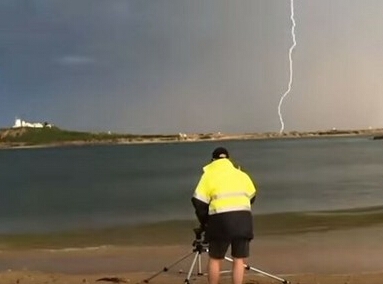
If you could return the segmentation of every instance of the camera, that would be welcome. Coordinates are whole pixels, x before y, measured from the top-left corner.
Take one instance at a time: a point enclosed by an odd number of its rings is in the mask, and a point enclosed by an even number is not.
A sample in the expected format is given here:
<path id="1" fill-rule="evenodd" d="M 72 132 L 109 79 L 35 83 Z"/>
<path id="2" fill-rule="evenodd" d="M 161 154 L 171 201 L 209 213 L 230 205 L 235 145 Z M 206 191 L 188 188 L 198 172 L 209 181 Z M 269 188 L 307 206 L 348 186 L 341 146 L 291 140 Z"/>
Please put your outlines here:
<path id="1" fill-rule="evenodd" d="M 201 227 L 195 228 L 193 229 L 195 236 L 195 240 L 193 241 L 194 251 L 198 251 L 200 252 L 209 250 L 208 249 L 208 242 L 205 238 L 205 231 L 204 227 L 200 226 Z"/>
<path id="2" fill-rule="evenodd" d="M 197 227 L 199 228 L 194 228 L 193 230 L 195 235 L 195 239 L 200 241 L 204 238 L 203 237 L 205 231 L 203 227 Z"/>

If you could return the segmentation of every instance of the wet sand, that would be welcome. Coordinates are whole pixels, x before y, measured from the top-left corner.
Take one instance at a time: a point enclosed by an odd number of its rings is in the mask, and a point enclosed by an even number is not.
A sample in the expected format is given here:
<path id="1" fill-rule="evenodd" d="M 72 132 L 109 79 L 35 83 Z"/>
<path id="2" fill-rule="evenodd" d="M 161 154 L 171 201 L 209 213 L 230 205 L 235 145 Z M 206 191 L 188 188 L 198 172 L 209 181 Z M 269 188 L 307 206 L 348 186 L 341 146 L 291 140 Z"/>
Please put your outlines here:
<path id="1" fill-rule="evenodd" d="M 154 245 L 117 247 L 109 246 L 81 249 L 45 250 L 4 250 L 0 252 L 0 283 L 114 283 L 110 281 L 102 281 L 98 279 L 116 277 L 120 279 L 122 283 L 140 283 L 165 267 L 169 268 L 168 272 L 163 272 L 148 283 L 160 284 L 171 283 L 183 283 L 190 268 L 195 255 L 193 251 L 194 247 L 190 245 L 168 245 L 164 246 Z M 253 267 L 294 283 L 308 284 L 321 283 L 333 284 L 337 283 L 346 284 L 383 283 L 383 248 L 382 244 L 383 236 L 383 226 L 377 226 L 366 227 L 332 231 L 256 237 L 251 246 L 251 255 L 247 263 Z M 250 270 L 246 272 L 245 283 L 281 283 L 281 282 Z M 198 266 L 196 265 L 191 278 L 191 283 L 207 283 L 207 276 L 196 276 Z M 201 253 L 202 273 L 206 272 L 207 253 Z M 230 283 L 230 277 L 229 273 L 223 273 L 221 284 Z M 230 270 L 230 262 L 225 261 L 223 269 Z M 186 258 L 173 266 L 170 266 L 185 256 Z"/>

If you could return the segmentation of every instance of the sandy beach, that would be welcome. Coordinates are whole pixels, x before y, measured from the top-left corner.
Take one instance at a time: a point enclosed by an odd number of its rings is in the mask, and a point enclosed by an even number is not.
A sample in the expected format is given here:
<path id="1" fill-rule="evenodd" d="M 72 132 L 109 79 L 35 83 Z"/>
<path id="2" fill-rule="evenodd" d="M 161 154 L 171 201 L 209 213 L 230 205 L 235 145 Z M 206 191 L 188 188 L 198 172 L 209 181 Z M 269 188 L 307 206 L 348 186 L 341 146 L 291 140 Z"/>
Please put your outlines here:
<path id="1" fill-rule="evenodd" d="M 66 184 L 67 178 L 59 179 L 63 171 L 53 172 L 54 183 L 46 185 L 46 190 L 35 196 L 37 212 L 42 213 L 34 219 L 25 218 L 29 211 L 20 212 L 18 206 L 8 207 L 4 212 L 15 209 L 14 216 L 22 216 L 19 224 L 8 223 L 9 228 L 24 228 L 27 233 L 3 234 L 0 243 L 0 283 L 18 284 L 23 283 L 114 283 L 107 280 L 117 280 L 121 283 L 140 283 L 186 255 L 184 260 L 151 280 L 153 284 L 184 283 L 194 256 L 192 243 L 193 239 L 192 228 L 197 225 L 194 219 L 178 220 L 163 222 L 156 220 L 136 226 L 92 230 L 92 226 L 86 227 L 89 222 L 105 216 L 100 214 L 85 218 L 74 211 L 83 212 L 83 206 L 98 205 L 104 201 L 106 191 L 97 187 L 99 183 L 112 184 L 116 181 L 125 185 L 112 195 L 128 201 L 132 194 L 125 190 L 126 181 L 121 183 L 119 170 L 107 172 L 111 165 L 121 165 L 121 159 L 98 163 L 100 159 L 89 159 L 86 164 L 98 164 L 100 171 L 82 172 L 83 167 L 76 170 L 87 175 L 79 190 L 76 183 Z M 330 178 L 342 173 L 331 167 L 332 160 L 313 165 L 313 171 L 307 171 L 308 182 L 299 193 L 307 193 L 307 189 L 316 184 L 321 189 L 322 182 L 311 184 L 317 179 L 318 168 L 330 171 L 331 175 L 325 171 L 323 176 L 330 179 L 324 185 L 338 187 L 340 191 L 352 185 L 359 187 L 369 183 L 374 183 L 370 190 L 344 199 L 344 195 L 329 194 L 329 198 L 320 200 L 320 194 L 304 200 L 313 208 L 320 202 L 333 202 L 339 206 L 332 211 L 308 211 L 303 207 L 298 207 L 298 212 L 281 211 L 277 214 L 259 214 L 255 220 L 255 238 L 251 244 L 251 253 L 247 262 L 250 266 L 297 284 L 341 283 L 346 284 L 383 283 L 383 208 L 373 193 L 380 190 L 381 180 L 381 168 L 370 167 L 372 161 L 381 166 L 381 161 L 368 156 L 365 163 L 360 163 L 360 167 L 345 167 L 340 170 L 353 173 L 339 180 Z M 44 219 L 46 215 L 67 212 L 68 204 L 75 205 L 69 215 L 81 224 L 81 230 L 52 234 L 45 234 L 38 230 L 36 234 L 29 234 L 28 229 L 38 217 Z M 47 161 L 41 169 L 47 171 L 46 165 L 54 165 L 56 160 L 49 157 L 69 158 L 63 172 L 74 172 L 74 160 L 81 151 L 49 152 Z M 57 211 L 54 205 L 47 211 L 37 211 L 49 203 L 43 198 L 60 184 L 66 185 L 58 193 L 64 192 L 75 197 L 83 197 L 83 202 L 68 198 L 61 204 L 62 195 L 58 194 L 53 204 L 61 205 Z M 264 284 L 281 282 L 250 270 L 246 271 L 244 284 Z M 28 183 L 24 185 L 24 193 L 29 191 L 33 180 L 36 185 L 35 192 L 39 193 L 42 184 L 40 179 L 33 179 L 34 175 L 30 175 Z M 135 217 L 143 212 L 138 205 L 136 211 L 125 211 L 120 215 L 110 215 L 113 222 L 116 217 Z M 197 276 L 194 269 L 190 283 L 207 283 L 206 275 Z M 119 204 L 124 209 L 139 204 L 151 205 L 146 202 L 138 203 L 136 198 L 130 203 Z M 142 170 L 125 177 L 129 181 L 138 174 L 154 171 L 143 166 Z M 68 219 L 50 219 L 51 229 L 64 229 L 55 225 Z M 20 188 L 12 182 L 16 179 L 11 171 L 8 183 L 9 189 Z M 152 186 L 164 181 L 163 189 L 169 185 L 160 174 L 161 179 L 154 177 Z M 221 284 L 231 284 L 229 273 L 223 273 Z M 202 253 L 202 273 L 206 272 L 207 253 Z M 8 153 L 23 154 L 18 151 L 3 151 L 10 161 L 18 160 Z M 107 211 L 118 203 L 118 198 L 109 200 L 110 206 L 102 209 Z M 131 185 L 146 189 L 146 193 L 155 194 L 143 183 Z M 93 184 L 87 184 L 97 175 L 112 178 L 96 180 Z M 273 196 L 280 206 L 286 195 Z M 359 179 L 356 174 L 367 167 L 366 174 Z M 11 196 L 22 196 L 23 192 L 9 191 Z M 372 142 L 368 149 L 376 149 L 381 145 Z M 31 152 L 30 161 L 36 161 L 35 152 Z M 168 196 L 178 196 L 175 187 Z M 224 270 L 230 270 L 230 263 L 225 262 Z M 334 144 L 322 148 L 326 153 Z M 342 158 L 354 152 L 352 147 Z M 291 172 L 283 172 L 285 177 L 291 177 Z M 280 162 L 289 163 L 295 156 Z M 343 144 L 338 150 L 346 149 L 348 144 Z M 346 210 L 340 210 L 341 205 L 346 203 Z M 183 186 L 180 180 L 176 179 L 177 186 Z M 176 172 L 180 176 L 185 176 L 186 172 Z M 319 154 L 309 160 L 317 161 Z M 352 156 L 352 162 L 361 156 Z M 68 191 L 69 185 L 73 185 L 73 191 Z M 178 216 L 185 208 L 173 214 Z M 91 203 L 88 196 L 96 197 Z M 10 202 L 3 202 L 5 209 Z M 120 156 L 120 149 L 110 149 L 116 151 Z M 305 167 L 311 165 L 303 160 Z M 362 149 L 358 145 L 356 154 Z M 367 194 L 366 202 L 362 202 Z"/>
<path id="2" fill-rule="evenodd" d="M 178 283 L 183 283 L 191 266 L 194 255 L 193 245 L 182 245 L 150 246 L 129 246 L 121 247 L 111 246 L 67 249 L 57 250 L 4 250 L 0 252 L 0 283 L 110 283 L 114 280 L 118 280 L 122 283 L 141 283 L 165 267 L 169 268 L 168 272 L 163 272 L 148 282 L 153 284 Z M 346 284 L 383 283 L 383 248 L 381 244 L 383 237 L 383 228 L 379 226 L 372 226 L 348 229 L 287 235 L 265 236 L 255 238 L 251 247 L 251 255 L 247 262 L 250 266 L 294 283 L 309 284 L 327 283 L 332 284 L 339 283 Z M 245 283 L 271 284 L 281 282 L 250 270 L 246 272 Z M 207 283 L 207 276 L 197 276 L 197 264 L 191 277 L 191 283 Z M 207 253 L 201 253 L 202 273 L 206 272 Z M 230 273 L 223 273 L 221 284 L 230 283 Z M 223 269 L 227 272 L 230 268 L 230 262 L 225 261 Z M 187 257 L 173 266 L 175 262 L 183 257 Z"/>

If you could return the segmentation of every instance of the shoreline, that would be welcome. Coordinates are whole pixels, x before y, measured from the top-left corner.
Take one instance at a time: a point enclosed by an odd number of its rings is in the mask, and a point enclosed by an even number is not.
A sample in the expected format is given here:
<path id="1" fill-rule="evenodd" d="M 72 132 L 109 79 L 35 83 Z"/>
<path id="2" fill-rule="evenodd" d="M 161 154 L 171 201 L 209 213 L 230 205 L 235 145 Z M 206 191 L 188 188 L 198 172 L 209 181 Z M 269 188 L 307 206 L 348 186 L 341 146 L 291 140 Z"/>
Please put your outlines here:
<path id="1" fill-rule="evenodd" d="M 168 284 L 182 283 L 191 265 L 194 254 L 191 245 L 148 245 L 146 246 L 113 246 L 79 250 L 61 250 L 57 251 L 37 250 L 0 251 L 0 283 L 103 283 L 97 280 L 106 277 L 117 277 L 124 280 L 128 283 L 140 283 L 165 267 L 169 267 L 169 271 L 161 274 L 149 283 Z M 383 260 L 381 256 L 383 249 L 380 242 L 383 232 L 383 226 L 307 233 L 296 235 L 257 237 L 252 241 L 250 256 L 246 263 L 251 266 L 294 283 L 316 284 L 321 283 L 331 284 L 340 283 L 355 284 L 380 283 L 383 276 Z M 244 284 L 274 284 L 279 282 L 251 271 L 246 271 Z M 193 274 L 191 283 L 207 283 L 206 276 L 197 276 Z M 202 271 L 206 271 L 207 254 L 202 253 Z M 192 254 L 173 267 L 168 266 L 188 254 Z M 223 276 L 221 284 L 231 283 L 229 275 Z M 223 270 L 230 269 L 231 263 L 224 261 Z"/>
<path id="2" fill-rule="evenodd" d="M 289 223 L 289 214 L 266 216 L 263 220 L 264 224 L 274 226 L 278 231 L 282 228 L 289 232 L 293 227 L 295 233 L 265 234 L 266 230 L 259 221 L 255 231 L 255 238 L 251 245 L 251 256 L 247 263 L 252 266 L 286 279 L 293 284 L 316 284 L 320 283 L 333 284 L 377 284 L 382 282 L 383 274 L 383 265 L 381 241 L 383 237 L 382 211 L 379 206 L 377 212 L 373 211 L 368 216 L 369 208 L 360 213 L 358 209 L 337 213 L 335 218 L 326 213 L 306 214 L 303 220 L 298 222 L 294 219 Z M 184 232 L 177 228 L 173 231 L 169 231 L 169 226 L 163 229 L 166 234 L 164 240 L 169 241 L 168 236 L 178 234 L 184 238 L 191 238 L 181 244 L 173 243 L 161 243 L 162 230 L 150 223 L 148 231 L 138 230 L 139 234 L 120 234 L 125 240 L 129 238 L 142 240 L 140 236 L 146 236 L 150 242 L 139 245 L 135 242 L 127 244 L 97 246 L 92 246 L 92 241 L 99 240 L 99 236 L 93 233 L 82 237 L 84 248 L 69 247 L 61 249 L 37 249 L 20 247 L 8 250 L 5 246 L 0 249 L 0 283 L 11 284 L 31 284 L 44 283 L 48 284 L 111 283 L 98 280 L 105 277 L 116 277 L 123 279 L 122 283 L 139 283 L 192 250 L 191 244 L 193 235 L 189 227 Z M 162 274 L 149 282 L 155 284 L 174 284 L 183 282 L 192 260 L 188 258 L 180 266 L 176 265 L 171 271 Z M 129 140 L 127 144 L 160 143 L 187 143 L 215 141 L 253 139 L 248 136 L 231 136 L 210 140 L 184 141 L 145 141 L 133 142 Z M 274 284 L 278 282 L 249 271 L 245 275 L 244 284 Z M 257 139 L 296 139 L 354 137 L 367 137 L 371 135 L 348 134 L 326 135 L 300 137 L 256 138 Z M 206 276 L 198 277 L 193 275 L 191 284 L 207 283 Z M 73 145 L 50 145 L 33 146 L 29 148 L 64 147 Z M 101 145 L 94 143 L 76 142 L 76 146 Z M 221 284 L 230 284 L 230 276 L 224 275 Z M 206 272 L 206 255 L 203 254 L 203 271 Z M 378 222 L 368 226 L 362 226 L 364 220 L 368 224 L 374 220 Z M 111 237 L 114 231 L 108 231 L 103 236 Z M 325 227 L 319 220 L 326 220 Z M 44 241 L 39 235 L 37 241 Z M 46 243 L 54 243 L 49 238 Z M 10 237 L 15 241 L 14 235 Z"/>
<path id="3" fill-rule="evenodd" d="M 140 138 L 121 138 L 114 140 L 74 141 L 52 142 L 53 143 L 35 144 L 31 145 L 26 142 L 0 142 L 0 150 L 13 149 L 30 149 L 47 148 L 70 147 L 96 146 L 109 145 L 126 145 L 149 144 L 172 143 L 184 143 L 207 142 L 227 141 L 248 140 L 269 140 L 292 139 L 305 139 L 328 138 L 357 137 L 362 137 L 369 138 L 373 140 L 379 140 L 383 139 L 383 127 L 382 129 L 342 130 L 319 131 L 311 132 L 302 132 L 294 131 L 283 133 L 270 132 L 266 133 L 225 134 L 218 133 L 202 134 L 189 134 L 187 138 L 165 138 L 161 136 L 155 137 L 152 135 L 148 138 L 142 138 L 146 135 L 138 136 Z"/>
<path id="4" fill-rule="evenodd" d="M 188 219 L 173 219 L 130 224 L 122 224 L 109 227 L 80 227 L 64 230 L 11 232 L 0 234 L 0 251 L 37 250 L 61 251 L 66 250 L 91 250 L 102 247 L 129 246 L 144 247 L 150 245 L 156 246 L 181 245 L 192 243 L 194 238 L 193 229 L 199 225 L 195 218 L 191 217 Z M 383 227 L 383 206 L 371 206 L 345 209 L 314 211 L 261 213 L 253 215 L 254 231 L 257 238 L 283 238 L 289 236 L 295 236 L 344 230 L 368 230 L 372 227 Z"/>

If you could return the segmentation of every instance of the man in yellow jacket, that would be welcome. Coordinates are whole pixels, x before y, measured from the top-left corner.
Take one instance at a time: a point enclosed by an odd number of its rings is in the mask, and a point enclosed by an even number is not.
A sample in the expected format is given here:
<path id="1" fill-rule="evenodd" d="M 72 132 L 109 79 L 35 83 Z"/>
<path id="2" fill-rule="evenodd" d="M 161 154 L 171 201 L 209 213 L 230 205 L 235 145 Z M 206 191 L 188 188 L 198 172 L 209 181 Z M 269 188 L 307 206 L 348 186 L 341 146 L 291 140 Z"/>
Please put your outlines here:
<path id="1" fill-rule="evenodd" d="M 245 173 L 235 167 L 229 159 L 229 153 L 224 147 L 218 147 L 212 152 L 212 162 L 203 168 L 204 172 L 201 177 L 192 198 L 192 202 L 198 219 L 201 225 L 205 230 L 206 241 L 209 243 L 209 255 L 208 274 L 209 284 L 218 284 L 220 275 L 221 263 L 224 258 L 229 246 L 231 246 L 231 254 L 233 258 L 233 267 L 232 272 L 233 284 L 240 284 L 243 282 L 244 270 L 244 259 L 249 256 L 249 245 L 250 241 L 253 237 L 253 220 L 251 210 L 251 205 L 255 199 L 256 189 L 250 177 Z"/>

